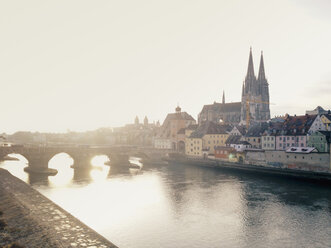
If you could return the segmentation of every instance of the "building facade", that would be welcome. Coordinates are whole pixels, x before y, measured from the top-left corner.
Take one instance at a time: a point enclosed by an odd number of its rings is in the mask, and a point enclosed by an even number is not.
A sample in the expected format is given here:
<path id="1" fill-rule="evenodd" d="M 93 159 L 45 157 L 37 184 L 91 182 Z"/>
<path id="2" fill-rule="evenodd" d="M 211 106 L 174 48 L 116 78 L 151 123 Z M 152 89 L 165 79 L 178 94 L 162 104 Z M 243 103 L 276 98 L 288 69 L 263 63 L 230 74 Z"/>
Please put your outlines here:
<path id="1" fill-rule="evenodd" d="M 178 147 L 185 147 L 184 141 L 183 141 L 181 132 L 178 132 L 182 129 L 184 129 L 191 125 L 194 125 L 196 122 L 193 117 L 186 112 L 182 112 L 180 107 L 178 105 L 174 113 L 169 113 L 164 121 L 157 134 L 154 143 L 154 147 L 158 149 L 169 149 L 178 150 Z M 166 144 L 166 148 L 164 147 Z"/>
<path id="2" fill-rule="evenodd" d="M 246 133 L 243 137 L 243 139 L 252 145 L 252 148 L 261 149 L 262 147 L 262 135 L 268 130 L 269 124 L 266 122 L 259 122 L 250 126 Z"/>
<path id="3" fill-rule="evenodd" d="M 229 135 L 228 134 L 232 128 L 232 127 L 208 121 L 203 123 L 193 132 L 192 132 L 190 136 L 186 138 L 186 148 L 185 153 L 190 156 L 203 156 L 203 151 L 208 152 L 208 156 L 210 154 L 214 154 L 215 150 L 215 147 L 220 146 L 224 146 L 227 139 Z"/>
<path id="4" fill-rule="evenodd" d="M 308 141 L 308 147 L 314 147 L 319 152 L 325 152 L 329 153 L 330 151 L 330 145 L 331 139 L 330 141 L 331 136 L 331 132 L 329 131 L 316 131 L 309 136 Z"/>
<path id="5" fill-rule="evenodd" d="M 316 115 L 316 117 L 309 130 L 308 133 L 311 134 L 317 131 L 330 131 L 329 129 L 329 125 L 327 125 L 326 120 L 328 120 L 328 115 Z"/>
<path id="6" fill-rule="evenodd" d="M 276 143 L 276 150 L 285 150 L 291 147 L 307 147 L 307 140 L 308 142 L 307 136 L 309 135 L 309 131 L 316 118 L 316 115 L 303 115 L 301 116 L 288 116 L 282 125 L 282 129 L 277 132 Z"/>

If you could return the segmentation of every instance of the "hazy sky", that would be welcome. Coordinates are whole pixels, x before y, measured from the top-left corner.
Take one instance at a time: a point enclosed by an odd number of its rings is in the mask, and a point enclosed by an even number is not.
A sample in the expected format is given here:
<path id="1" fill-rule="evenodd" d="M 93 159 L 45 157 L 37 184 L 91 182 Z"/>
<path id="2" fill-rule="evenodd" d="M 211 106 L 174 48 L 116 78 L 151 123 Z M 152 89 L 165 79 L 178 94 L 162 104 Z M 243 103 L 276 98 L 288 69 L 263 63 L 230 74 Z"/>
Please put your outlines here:
<path id="1" fill-rule="evenodd" d="M 313 109 L 318 105 L 331 109 L 331 0 L 250 0 L 213 0 L 168 0 L 164 1 L 150 0 L 123 0 L 119 1 L 103 0 L 28 1 L 0 0 L 0 57 L 1 111 L 0 132 L 13 132 L 18 130 L 49 131 L 84 130 L 110 126 L 119 126 L 133 121 L 137 114 L 141 121 L 146 114 L 151 121 L 163 120 L 168 112 L 173 112 L 178 102 L 182 108 L 196 118 L 204 104 L 220 101 L 224 88 L 227 102 L 240 101 L 242 84 L 247 68 L 249 47 L 252 46 L 256 74 L 262 49 L 264 53 L 265 69 L 270 85 L 271 116 L 288 113 L 303 114 L 306 109 Z"/>

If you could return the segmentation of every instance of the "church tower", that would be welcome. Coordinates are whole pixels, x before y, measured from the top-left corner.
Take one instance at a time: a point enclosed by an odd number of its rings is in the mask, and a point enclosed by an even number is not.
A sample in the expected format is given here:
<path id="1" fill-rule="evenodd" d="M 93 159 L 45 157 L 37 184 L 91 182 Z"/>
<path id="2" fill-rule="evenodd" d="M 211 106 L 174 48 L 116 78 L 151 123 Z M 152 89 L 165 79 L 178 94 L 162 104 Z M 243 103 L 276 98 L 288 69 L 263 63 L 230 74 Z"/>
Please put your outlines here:
<path id="1" fill-rule="evenodd" d="M 260 88 L 261 96 L 261 101 L 262 103 L 260 112 L 261 116 L 260 115 L 261 120 L 269 120 L 270 118 L 270 111 L 269 104 L 270 106 L 269 100 L 270 102 L 269 95 L 269 85 L 265 75 L 264 63 L 263 56 L 263 52 L 261 52 L 260 64 L 258 77 L 257 81 Z"/>
<path id="2" fill-rule="evenodd" d="M 256 78 L 254 71 L 254 67 L 252 53 L 252 49 L 250 48 L 249 58 L 248 65 L 247 73 L 243 85 L 242 90 L 241 113 L 241 123 L 245 123 L 247 113 L 250 113 L 250 121 L 265 121 L 270 119 L 269 98 L 269 86 L 265 74 L 263 56 L 261 53 L 260 68 L 259 66 L 258 78 Z M 249 107 L 249 111 L 247 111 L 246 107 Z"/>

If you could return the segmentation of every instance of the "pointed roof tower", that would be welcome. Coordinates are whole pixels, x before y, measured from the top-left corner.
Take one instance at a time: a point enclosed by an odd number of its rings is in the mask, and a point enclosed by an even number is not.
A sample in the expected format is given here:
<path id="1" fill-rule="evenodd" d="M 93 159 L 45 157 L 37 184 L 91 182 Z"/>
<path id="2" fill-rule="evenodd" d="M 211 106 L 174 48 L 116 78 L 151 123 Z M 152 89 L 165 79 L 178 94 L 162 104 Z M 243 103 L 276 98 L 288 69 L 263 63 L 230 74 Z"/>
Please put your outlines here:
<path id="1" fill-rule="evenodd" d="M 261 81 L 266 79 L 265 74 L 264 64 L 263 55 L 263 51 L 261 51 L 260 65 L 259 68 L 258 80 Z"/>
<path id="2" fill-rule="evenodd" d="M 139 125 L 139 120 L 138 116 L 136 116 L 134 121 L 135 125 Z"/>
<path id="3" fill-rule="evenodd" d="M 225 93 L 223 89 L 222 103 L 225 104 Z"/>
<path id="4" fill-rule="evenodd" d="M 144 125 L 147 126 L 148 126 L 148 120 L 147 116 L 145 116 L 144 121 Z"/>
<path id="5" fill-rule="evenodd" d="M 246 79 L 250 79 L 255 78 L 254 69 L 253 60 L 252 53 L 252 49 L 250 46 L 250 50 L 249 59 L 248 68 L 247 72 Z"/>

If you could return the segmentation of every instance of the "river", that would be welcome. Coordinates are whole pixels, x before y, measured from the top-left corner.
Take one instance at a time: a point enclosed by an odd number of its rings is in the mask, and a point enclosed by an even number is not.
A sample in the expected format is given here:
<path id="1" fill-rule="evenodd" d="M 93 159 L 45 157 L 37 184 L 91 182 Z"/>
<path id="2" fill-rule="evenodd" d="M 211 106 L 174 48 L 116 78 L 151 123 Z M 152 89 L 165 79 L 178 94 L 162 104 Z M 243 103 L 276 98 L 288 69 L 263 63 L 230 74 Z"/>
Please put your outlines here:
<path id="1" fill-rule="evenodd" d="M 56 168 L 59 172 L 56 176 L 48 177 L 30 176 L 23 171 L 27 161 L 22 157 L 15 155 L 20 161 L 7 161 L 0 163 L 0 167 L 7 169 L 15 176 L 30 184 L 34 188 L 121 248 L 178 247 L 202 248 L 207 247 L 331 247 L 331 188 L 291 179 L 222 171 L 217 169 L 178 165 L 144 167 L 140 170 L 136 169 L 120 170 L 104 165 L 107 157 L 99 156 L 92 159 L 93 169 L 87 171 L 71 170 L 72 159 L 66 154 L 58 154 L 49 163 L 49 167 Z"/>

